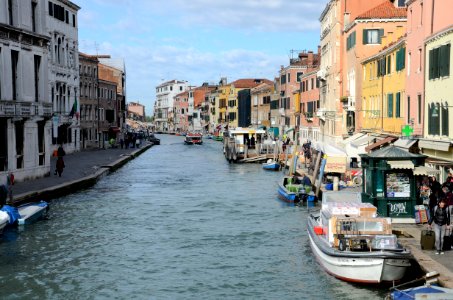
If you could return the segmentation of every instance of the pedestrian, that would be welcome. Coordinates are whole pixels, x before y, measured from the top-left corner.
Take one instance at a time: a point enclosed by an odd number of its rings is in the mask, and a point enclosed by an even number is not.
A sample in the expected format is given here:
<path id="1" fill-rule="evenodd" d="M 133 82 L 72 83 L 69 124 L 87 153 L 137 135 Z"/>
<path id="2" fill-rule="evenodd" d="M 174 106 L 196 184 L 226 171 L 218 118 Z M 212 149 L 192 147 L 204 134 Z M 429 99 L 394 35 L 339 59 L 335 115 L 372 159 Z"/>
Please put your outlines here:
<path id="1" fill-rule="evenodd" d="M 120 140 L 120 145 L 121 149 L 123 149 L 124 143 L 124 141 L 122 137 Z"/>
<path id="2" fill-rule="evenodd" d="M 448 208 L 446 206 L 445 200 L 441 200 L 438 205 L 434 207 L 434 211 L 428 223 L 428 228 L 431 229 L 432 227 L 432 223 L 434 223 L 435 240 L 436 254 L 444 254 L 443 250 L 443 242 L 445 234 L 445 230 L 450 228 L 450 216 Z"/>
<path id="3" fill-rule="evenodd" d="M 432 192 L 437 193 L 435 192 L 441 191 L 441 185 L 437 180 L 435 176 L 430 176 L 429 179 L 429 184 Z"/>
<path id="4" fill-rule="evenodd" d="M 62 157 L 65 156 L 65 152 L 63 148 L 63 146 L 61 143 L 57 150 L 57 153 L 58 157 Z"/>
<path id="5" fill-rule="evenodd" d="M 63 170 L 65 167 L 64 160 L 63 162 L 63 157 L 59 157 L 57 160 L 56 165 L 56 171 L 55 176 L 58 172 L 59 177 L 61 177 Z"/>
<path id="6" fill-rule="evenodd" d="M 429 196 L 429 200 L 428 205 L 430 216 L 432 216 L 434 212 L 434 208 L 437 206 L 438 202 L 438 200 L 437 193 L 430 193 Z"/>
<path id="7" fill-rule="evenodd" d="M 140 139 L 138 138 L 137 137 L 135 142 L 136 144 L 136 148 L 139 148 L 140 144 Z"/>

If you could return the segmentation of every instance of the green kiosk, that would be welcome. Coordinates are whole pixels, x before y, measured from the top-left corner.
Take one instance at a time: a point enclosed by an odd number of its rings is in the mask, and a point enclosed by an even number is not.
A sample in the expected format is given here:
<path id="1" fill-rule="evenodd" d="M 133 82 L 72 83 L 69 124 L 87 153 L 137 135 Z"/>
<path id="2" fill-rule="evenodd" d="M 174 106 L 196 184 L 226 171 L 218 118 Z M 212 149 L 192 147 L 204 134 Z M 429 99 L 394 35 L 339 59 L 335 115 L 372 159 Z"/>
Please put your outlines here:
<path id="1" fill-rule="evenodd" d="M 362 201 L 373 204 L 377 207 L 379 215 L 384 217 L 401 218 L 414 218 L 415 208 L 414 206 L 419 204 L 417 201 L 417 189 L 415 175 L 419 169 L 423 169 L 425 160 L 427 156 L 423 155 L 410 153 L 400 148 L 391 145 L 373 152 L 366 154 L 360 154 L 363 173 L 363 178 Z"/>

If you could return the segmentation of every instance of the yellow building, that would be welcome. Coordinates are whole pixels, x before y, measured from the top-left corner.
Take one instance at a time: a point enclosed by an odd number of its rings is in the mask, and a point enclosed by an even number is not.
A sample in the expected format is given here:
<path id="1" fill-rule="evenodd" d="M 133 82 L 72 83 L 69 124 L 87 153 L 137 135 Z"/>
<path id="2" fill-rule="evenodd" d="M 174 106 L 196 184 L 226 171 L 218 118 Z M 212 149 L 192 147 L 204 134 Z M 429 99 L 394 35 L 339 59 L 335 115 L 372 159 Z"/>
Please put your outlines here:
<path id="1" fill-rule="evenodd" d="M 358 112 L 358 117 L 363 125 L 363 131 L 367 131 L 371 133 L 380 134 L 401 135 L 402 128 L 405 124 L 405 120 L 404 116 L 405 107 L 403 99 L 405 99 L 405 83 L 406 79 L 405 68 L 405 38 L 401 37 L 397 41 L 391 42 L 382 50 L 377 54 L 368 58 L 362 62 L 363 70 L 362 99 L 362 110 Z"/>
<path id="2" fill-rule="evenodd" d="M 451 111 L 453 108 L 453 72 L 452 68 L 453 54 L 451 47 L 453 39 L 453 26 L 435 33 L 425 40 L 425 60 L 426 64 L 425 71 L 424 135 L 419 141 L 419 146 L 422 150 L 423 154 L 428 155 L 427 163 L 440 171 L 441 175 L 440 179 L 443 181 L 453 167 L 453 149 L 452 145 L 453 135 L 453 122 L 448 121 L 453 115 Z"/>
<path id="3" fill-rule="evenodd" d="M 223 83 L 221 80 L 221 84 L 219 86 L 218 101 L 218 105 L 216 111 L 217 118 L 216 119 L 217 124 L 218 124 L 226 125 L 228 119 L 227 118 L 227 108 L 228 98 L 230 94 L 230 85 L 226 83 L 226 79 Z"/>

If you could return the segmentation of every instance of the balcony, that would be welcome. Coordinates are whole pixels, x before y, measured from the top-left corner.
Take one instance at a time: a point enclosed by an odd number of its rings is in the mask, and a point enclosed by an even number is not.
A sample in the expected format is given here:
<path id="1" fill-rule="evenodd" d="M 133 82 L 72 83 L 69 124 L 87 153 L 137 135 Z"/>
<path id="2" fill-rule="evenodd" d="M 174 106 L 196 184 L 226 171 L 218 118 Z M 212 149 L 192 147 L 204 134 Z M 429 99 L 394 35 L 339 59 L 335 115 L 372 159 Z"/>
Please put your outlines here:
<path id="1" fill-rule="evenodd" d="M 48 103 L 36 102 L 28 102 L 6 101 L 0 101 L 0 117 L 22 117 L 41 116 L 48 117 L 52 116 L 53 111 L 52 110 L 52 104 Z"/>

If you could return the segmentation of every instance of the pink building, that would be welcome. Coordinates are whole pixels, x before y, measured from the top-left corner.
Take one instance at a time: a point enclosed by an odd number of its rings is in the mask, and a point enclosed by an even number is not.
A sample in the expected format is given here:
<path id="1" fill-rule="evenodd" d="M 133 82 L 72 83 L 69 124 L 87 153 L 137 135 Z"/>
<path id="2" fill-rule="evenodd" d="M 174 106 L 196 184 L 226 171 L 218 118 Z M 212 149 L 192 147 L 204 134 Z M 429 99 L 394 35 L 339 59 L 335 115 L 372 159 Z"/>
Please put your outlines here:
<path id="1" fill-rule="evenodd" d="M 175 127 L 175 132 L 187 132 L 189 127 L 188 116 L 188 112 L 189 102 L 188 104 L 189 93 L 190 92 L 186 91 L 176 95 L 174 98 L 174 115 L 175 121 L 174 119 Z"/>
<path id="2" fill-rule="evenodd" d="M 425 88 L 424 81 L 424 68 L 427 62 L 425 60 L 425 49 L 424 42 L 426 38 L 452 24 L 451 10 L 452 0 L 407 0 L 408 11 L 407 34 L 407 55 L 407 59 L 406 63 L 407 67 L 406 94 L 406 104 L 408 108 L 406 117 L 407 123 L 412 125 L 414 129 L 413 134 L 417 136 L 423 136 L 424 104 L 425 104 L 424 93 Z"/>

